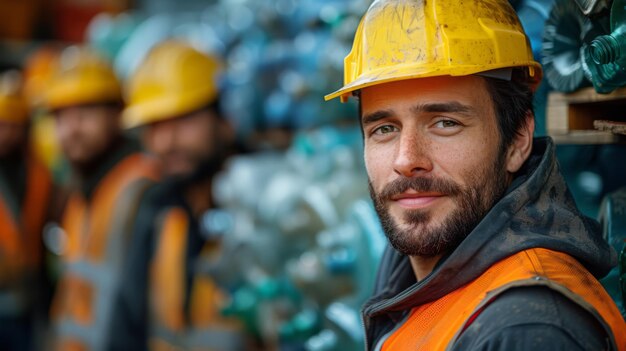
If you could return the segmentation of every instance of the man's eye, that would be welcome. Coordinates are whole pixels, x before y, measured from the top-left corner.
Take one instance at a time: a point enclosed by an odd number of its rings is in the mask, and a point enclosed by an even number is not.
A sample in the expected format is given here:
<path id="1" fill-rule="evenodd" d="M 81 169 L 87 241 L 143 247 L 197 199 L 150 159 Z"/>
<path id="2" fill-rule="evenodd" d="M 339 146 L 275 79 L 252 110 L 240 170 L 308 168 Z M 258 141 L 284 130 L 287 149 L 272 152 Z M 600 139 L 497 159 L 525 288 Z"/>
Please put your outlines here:
<path id="1" fill-rule="evenodd" d="M 450 128 L 455 127 L 459 125 L 460 124 L 453 120 L 441 120 L 437 122 L 436 122 L 434 126 L 438 128 Z"/>
<path id="2" fill-rule="evenodd" d="M 379 127 L 374 130 L 374 134 L 387 134 L 396 131 L 397 129 L 396 127 L 389 125 L 384 125 L 380 127 Z"/>

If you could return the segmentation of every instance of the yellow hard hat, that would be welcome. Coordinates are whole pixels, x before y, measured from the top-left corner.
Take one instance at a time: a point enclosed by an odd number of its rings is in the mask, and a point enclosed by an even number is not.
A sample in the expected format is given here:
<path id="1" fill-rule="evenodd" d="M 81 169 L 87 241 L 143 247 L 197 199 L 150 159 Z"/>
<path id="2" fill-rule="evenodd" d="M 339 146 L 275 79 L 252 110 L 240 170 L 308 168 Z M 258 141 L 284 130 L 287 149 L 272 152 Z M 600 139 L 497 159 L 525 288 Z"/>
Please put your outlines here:
<path id="1" fill-rule="evenodd" d="M 0 77 L 0 121 L 15 123 L 25 123 L 28 119 L 28 109 L 26 101 L 21 92 L 21 75 L 16 71 L 9 71 L 4 73 Z"/>
<path id="2" fill-rule="evenodd" d="M 340 96 L 343 103 L 355 91 L 370 86 L 393 81 L 438 76 L 461 76 L 514 67 L 525 67 L 528 85 L 534 90 L 542 77 L 541 65 L 533 60 L 531 47 L 515 12 L 507 0 L 459 1 L 455 0 L 375 0 L 359 24 L 351 51 L 344 60 L 344 87 L 326 96 L 326 101 Z"/>
<path id="3" fill-rule="evenodd" d="M 24 95 L 32 107 L 41 107 L 45 102 L 46 94 L 52 77 L 56 68 L 61 51 L 61 49 L 52 45 L 46 45 L 36 49 L 27 57 L 24 67 Z"/>
<path id="4" fill-rule="evenodd" d="M 66 107 L 85 104 L 110 103 L 122 102 L 121 86 L 109 63 L 102 57 L 93 51 L 85 47 L 72 46 L 66 49 L 61 53 L 55 70 L 51 78 L 45 98 L 45 105 L 50 111 Z"/>
<path id="5" fill-rule="evenodd" d="M 218 95 L 218 76 L 220 72 L 220 64 L 217 58 L 198 51 L 188 44 L 180 41 L 171 40 L 159 44 L 152 49 L 136 72 L 131 77 L 126 91 L 128 104 L 123 113 L 123 122 L 126 128 L 131 128 L 168 119 L 175 118 L 210 104 L 215 101 Z"/>

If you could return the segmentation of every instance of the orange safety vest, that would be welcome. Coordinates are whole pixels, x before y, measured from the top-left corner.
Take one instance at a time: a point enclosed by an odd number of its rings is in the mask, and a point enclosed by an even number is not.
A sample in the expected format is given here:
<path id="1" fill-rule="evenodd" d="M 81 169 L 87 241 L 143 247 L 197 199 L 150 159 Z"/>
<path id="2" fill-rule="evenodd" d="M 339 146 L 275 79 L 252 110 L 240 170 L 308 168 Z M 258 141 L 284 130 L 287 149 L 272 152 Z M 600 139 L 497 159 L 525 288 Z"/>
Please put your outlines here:
<path id="1" fill-rule="evenodd" d="M 104 349 L 110 326 L 112 306 L 119 284 L 122 264 L 141 196 L 148 186 L 154 183 L 158 177 L 158 170 L 155 160 L 136 152 L 124 158 L 102 179 L 94 192 L 91 202 L 88 203 L 80 193 L 71 194 L 63 216 L 62 227 L 66 231 L 67 242 L 64 254 L 64 271 L 52 307 L 52 317 L 58 338 L 57 348 L 64 351 L 79 350 L 97 350 Z"/>
<path id="2" fill-rule="evenodd" d="M 575 259 L 566 254 L 545 249 L 536 248 L 523 251 L 513 255 L 495 264 L 475 280 L 435 301 L 413 308 L 406 322 L 395 331 L 383 344 L 382 351 L 392 350 L 396 351 L 407 350 L 449 350 L 461 334 L 471 323 L 483 308 L 503 292 L 512 288 L 528 286 L 544 286 L 559 292 L 578 304 L 597 318 L 612 339 L 615 350 L 626 350 L 626 324 L 619 311 L 599 282 Z"/>
<path id="3" fill-rule="evenodd" d="M 32 156 L 27 159 L 26 192 L 19 218 L 17 220 L 3 201 L 0 193 L 0 292 L 3 296 L 3 299 L 15 313 L 23 313 L 28 306 L 24 306 L 26 302 L 21 295 L 27 287 L 21 286 L 20 282 L 24 283 L 37 271 L 42 259 L 42 234 L 48 211 L 50 201 L 52 185 L 50 174 L 45 166 Z M 8 298 L 12 303 L 7 302 Z"/>
<path id="4" fill-rule="evenodd" d="M 244 350 L 245 340 L 238 322 L 221 316 L 219 306 L 224 304 L 225 295 L 207 275 L 195 274 L 192 281 L 189 305 L 189 319 L 185 315 L 186 297 L 187 241 L 188 237 L 189 217 L 183 209 L 174 207 L 169 209 L 163 214 L 160 233 L 157 237 L 157 243 L 154 257 L 150 267 L 149 312 L 150 318 L 149 349 L 153 351 L 170 350 Z M 206 244 L 200 256 L 216 249 L 210 244 Z"/>

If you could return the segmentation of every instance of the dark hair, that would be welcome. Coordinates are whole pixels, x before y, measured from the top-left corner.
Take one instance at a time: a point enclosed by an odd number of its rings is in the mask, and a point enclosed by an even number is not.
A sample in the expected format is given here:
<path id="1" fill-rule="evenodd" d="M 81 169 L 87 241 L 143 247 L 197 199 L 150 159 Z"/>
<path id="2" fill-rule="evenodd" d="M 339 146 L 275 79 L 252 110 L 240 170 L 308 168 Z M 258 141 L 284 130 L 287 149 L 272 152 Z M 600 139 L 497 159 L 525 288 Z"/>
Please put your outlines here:
<path id="1" fill-rule="evenodd" d="M 519 72 L 514 69 L 511 81 L 494 78 L 484 77 L 488 91 L 493 102 L 495 114 L 498 122 L 498 126 L 501 138 L 501 144 L 503 148 L 507 148 L 513 141 L 515 137 L 523 126 L 527 123 L 527 118 L 533 118 L 533 92 L 525 81 L 519 77 Z"/>

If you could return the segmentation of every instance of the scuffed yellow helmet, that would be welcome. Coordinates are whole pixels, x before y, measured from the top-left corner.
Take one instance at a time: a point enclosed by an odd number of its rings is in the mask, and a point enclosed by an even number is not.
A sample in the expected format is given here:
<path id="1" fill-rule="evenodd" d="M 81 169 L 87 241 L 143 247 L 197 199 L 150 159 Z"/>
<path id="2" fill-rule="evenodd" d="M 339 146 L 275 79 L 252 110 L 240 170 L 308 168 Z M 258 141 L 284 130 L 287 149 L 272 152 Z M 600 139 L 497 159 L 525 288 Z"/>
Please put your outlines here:
<path id="1" fill-rule="evenodd" d="M 123 113 L 123 122 L 126 128 L 131 128 L 177 117 L 208 105 L 215 101 L 219 94 L 218 79 L 221 66 L 217 58 L 198 51 L 188 44 L 180 41 L 171 40 L 159 44 L 152 49 L 144 61 L 132 76 L 127 87 L 127 98 L 128 104 Z"/>
<path id="2" fill-rule="evenodd" d="M 521 67 L 526 68 L 528 83 L 534 90 L 542 77 L 541 65 L 534 61 L 530 44 L 515 12 L 507 0 L 483 0 L 469 1 L 447 0 L 375 0 L 362 19 L 356 33 L 351 51 L 344 60 L 344 87 L 326 96 L 326 101 L 340 96 L 343 103 L 355 91 L 370 86 L 400 80 L 438 76 L 462 76 L 506 68 Z"/>
<path id="3" fill-rule="evenodd" d="M 113 103 L 122 102 L 121 86 L 109 63 L 95 52 L 85 47 L 72 46 L 67 48 L 61 53 L 55 70 L 51 78 L 45 100 L 45 107 L 51 110 L 83 104 L 106 103 Z"/>
<path id="4" fill-rule="evenodd" d="M 4 73 L 0 77 L 0 121 L 15 123 L 25 123 L 28 119 L 29 114 L 28 111 L 27 103 L 21 92 L 21 76 L 19 72 L 15 71 L 9 71 Z"/>

